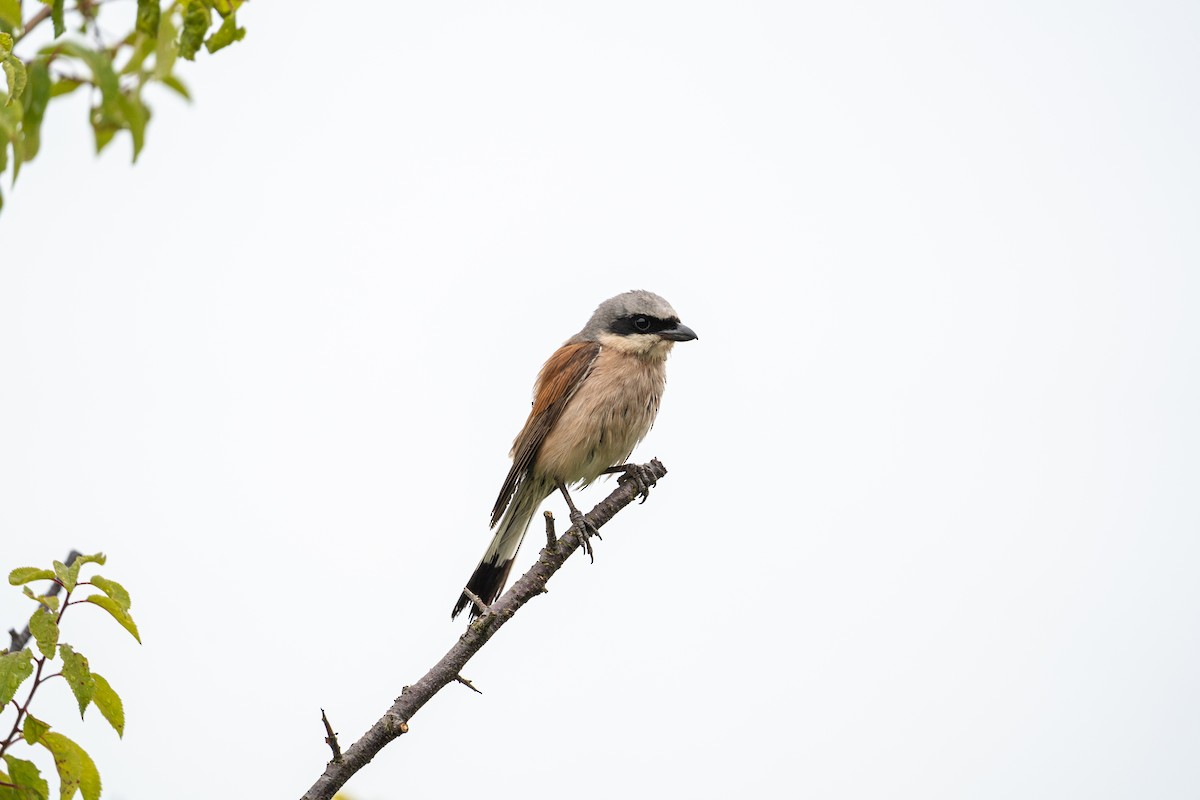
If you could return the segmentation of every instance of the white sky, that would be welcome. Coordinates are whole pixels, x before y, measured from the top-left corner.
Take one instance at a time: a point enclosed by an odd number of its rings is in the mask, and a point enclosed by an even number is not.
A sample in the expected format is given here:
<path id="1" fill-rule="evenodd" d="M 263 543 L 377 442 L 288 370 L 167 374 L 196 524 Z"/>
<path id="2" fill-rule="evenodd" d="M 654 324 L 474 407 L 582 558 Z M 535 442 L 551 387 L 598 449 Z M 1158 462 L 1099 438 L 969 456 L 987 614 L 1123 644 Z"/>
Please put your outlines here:
<path id="1" fill-rule="evenodd" d="M 635 456 L 660 456 L 671 472 L 646 505 L 625 510 L 606 530 L 594 567 L 577 557 L 464 671 L 486 694 L 450 686 L 347 789 L 358 800 L 412 797 L 1190 798 L 1200 794 L 1200 503 L 1200 231 L 1199 7 L 1186 3 L 600 3 L 353 4 L 255 2 L 242 13 L 248 39 L 185 73 L 196 103 L 157 93 L 147 147 L 132 168 L 126 138 L 94 160 L 81 97 L 50 107 L 42 155 L 26 168 L 0 219 L 0 558 L 4 569 L 102 548 L 134 599 L 144 647 L 86 607 L 69 615 L 65 633 L 126 698 L 128 734 L 119 744 L 100 718 L 74 722 L 65 686 L 39 697 L 36 711 L 93 752 L 112 800 L 299 796 L 325 767 L 321 706 L 349 745 L 458 638 L 447 614 L 488 539 L 487 519 L 539 365 L 608 296 L 633 287 L 663 293 L 702 338 L 676 348 L 660 422 Z M 0 594 L 3 628 L 32 610 L 12 588 Z M 582 494 L 589 508 L 612 484 Z M 517 564 L 533 562 L 537 531 Z"/>

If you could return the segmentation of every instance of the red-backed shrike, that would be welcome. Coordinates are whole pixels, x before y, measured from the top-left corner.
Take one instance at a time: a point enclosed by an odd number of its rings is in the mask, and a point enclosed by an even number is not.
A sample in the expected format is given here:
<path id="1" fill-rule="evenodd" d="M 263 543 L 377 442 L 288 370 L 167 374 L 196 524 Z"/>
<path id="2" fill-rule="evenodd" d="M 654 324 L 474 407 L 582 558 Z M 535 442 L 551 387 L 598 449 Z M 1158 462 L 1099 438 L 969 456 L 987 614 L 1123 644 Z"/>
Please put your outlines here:
<path id="1" fill-rule="evenodd" d="M 492 527 L 500 526 L 466 587 L 489 606 L 499 596 L 510 573 L 517 550 L 532 519 L 542 501 L 558 487 L 569 505 L 572 521 L 586 538 L 584 521 L 567 492 L 568 484 L 588 485 L 602 474 L 620 471 L 635 445 L 648 433 L 654 421 L 665 384 L 665 361 L 675 343 L 698 338 L 663 298 L 648 291 L 626 292 L 601 303 L 585 327 L 548 358 L 537 379 L 532 410 L 510 453 L 513 462 L 492 512 Z M 472 620 L 479 613 L 465 591 L 452 610 L 452 617 L 469 608 Z"/>

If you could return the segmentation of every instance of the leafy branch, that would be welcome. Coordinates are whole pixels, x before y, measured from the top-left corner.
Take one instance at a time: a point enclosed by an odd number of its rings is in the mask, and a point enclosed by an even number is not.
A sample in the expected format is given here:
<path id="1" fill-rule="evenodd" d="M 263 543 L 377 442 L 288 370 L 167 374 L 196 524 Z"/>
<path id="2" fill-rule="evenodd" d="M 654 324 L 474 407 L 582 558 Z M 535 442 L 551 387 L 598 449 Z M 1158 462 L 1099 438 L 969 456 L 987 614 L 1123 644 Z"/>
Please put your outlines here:
<path id="1" fill-rule="evenodd" d="M 537 563 L 489 608 L 478 601 L 480 616 L 471 623 L 455 645 L 414 685 L 403 687 L 400 696 L 376 723 L 343 753 L 322 710 L 322 716 L 333 756 L 322 775 L 303 796 L 301 800 L 327 800 L 385 746 L 410 730 L 409 721 L 438 692 L 450 683 L 462 683 L 475 691 L 479 691 L 459 673 L 465 665 L 519 609 L 531 599 L 547 592 L 546 583 L 584 542 L 574 525 L 560 538 L 555 538 L 552 517 L 547 511 L 547 545 L 540 551 Z M 584 516 L 595 529 L 601 527 L 638 496 L 641 491 L 636 481 L 623 479 L 617 489 Z M 665 467 L 656 458 L 642 468 L 655 481 L 667 475 Z"/>
<path id="2" fill-rule="evenodd" d="M 243 0 L 138 0 L 135 28 L 117 40 L 107 41 L 96 21 L 104 0 L 80 0 L 68 10 L 62 0 L 43 0 L 44 6 L 23 20 L 21 0 L 0 0 L 0 65 L 5 75 L 5 91 L 0 91 L 0 174 L 8 168 L 10 148 L 14 186 L 23 164 L 35 158 L 40 148 L 40 133 L 47 106 L 53 100 L 87 85 L 92 101 L 89 115 L 97 154 L 105 148 L 119 131 L 129 131 L 135 162 L 143 147 L 151 110 L 143 98 L 144 87 L 158 82 L 188 100 L 189 92 L 174 70 L 178 57 L 191 61 L 202 47 L 212 54 L 244 38 L 246 30 L 238 26 L 236 14 Z M 31 54 L 19 55 L 15 49 L 31 41 L 30 35 L 48 19 L 52 22 L 52 38 Z"/>
<path id="3" fill-rule="evenodd" d="M 0 800 L 49 800 L 48 784 L 34 763 L 12 755 L 9 751 L 23 741 L 28 746 L 42 745 L 53 757 L 60 781 L 60 800 L 70 800 L 78 790 L 85 800 L 97 800 L 100 793 L 100 775 L 93 761 L 83 748 L 32 714 L 29 707 L 43 684 L 62 677 L 78 703 L 81 718 L 89 705 L 95 705 L 120 737 L 124 731 L 124 714 L 122 700 L 103 676 L 91 669 L 88 659 L 60 638 L 62 620 L 69 607 L 90 604 L 104 609 L 140 643 L 137 627 L 128 612 L 132 602 L 127 591 L 115 581 L 96 575 L 86 582 L 79 579 L 80 569 L 87 564 L 105 564 L 104 554 L 82 555 L 73 552 L 67 563 L 54 561 L 51 569 L 24 567 L 10 571 L 9 584 L 22 587 L 23 593 L 37 603 L 25 634 L 12 633 L 14 649 L 0 651 L 0 715 L 14 708 L 15 718 L 7 736 L 0 741 L 0 753 L 8 772 L 0 771 Z M 27 584 L 45 580 L 52 582 L 46 593 L 36 594 Z M 22 703 L 16 699 L 19 689 L 32 677 Z M 37 649 L 22 649 L 31 637 Z M 51 665 L 56 659 L 62 664 L 56 673 Z M 94 590 L 80 597 L 84 586 Z"/>
<path id="4" fill-rule="evenodd" d="M 32 635 L 29 624 L 19 633 L 14 629 L 9 630 L 10 639 L 9 652 L 15 652 L 24 648 Z M 56 597 L 63 587 L 61 583 L 53 582 L 47 590 L 44 596 L 49 597 Z M 83 557 L 82 553 L 72 549 L 64 562 L 67 567 L 71 566 L 77 558 Z"/>

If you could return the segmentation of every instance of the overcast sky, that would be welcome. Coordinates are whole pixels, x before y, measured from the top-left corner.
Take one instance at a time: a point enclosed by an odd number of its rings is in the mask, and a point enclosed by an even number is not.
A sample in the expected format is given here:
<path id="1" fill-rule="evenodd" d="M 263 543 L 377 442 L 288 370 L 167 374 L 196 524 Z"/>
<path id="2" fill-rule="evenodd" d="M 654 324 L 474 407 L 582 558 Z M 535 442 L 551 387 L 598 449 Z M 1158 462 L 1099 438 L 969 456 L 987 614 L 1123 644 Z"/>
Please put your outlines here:
<path id="1" fill-rule="evenodd" d="M 608 296 L 635 287 L 662 293 L 701 338 L 674 349 L 661 416 L 634 458 L 659 457 L 671 472 L 645 505 L 628 508 L 607 527 L 593 566 L 577 556 L 463 671 L 485 694 L 451 685 L 346 788 L 356 800 L 425 797 L 1195 798 L 1200 792 L 1200 322 L 1199 8 L 1193 3 L 372 3 L 347 5 L 251 2 L 240 16 L 248 38 L 185 72 L 195 103 L 157 92 L 145 151 L 132 167 L 126 137 L 93 158 L 83 93 L 50 107 L 41 155 L 25 169 L 0 218 L 0 549 L 3 569 L 101 549 L 134 598 L 141 648 L 93 608 L 72 609 L 63 631 L 125 697 L 128 729 L 121 743 L 94 711 L 80 724 L 64 686 L 47 688 L 34 711 L 93 752 L 112 800 L 298 797 L 324 769 L 323 706 L 347 746 L 458 639 L 448 613 L 490 536 L 486 523 L 541 362 Z M 32 605 L 11 588 L 0 594 L 3 627 L 21 622 Z M 587 508 L 612 488 L 608 482 L 577 495 Z M 518 555 L 518 573 L 536 558 L 533 540 Z"/>

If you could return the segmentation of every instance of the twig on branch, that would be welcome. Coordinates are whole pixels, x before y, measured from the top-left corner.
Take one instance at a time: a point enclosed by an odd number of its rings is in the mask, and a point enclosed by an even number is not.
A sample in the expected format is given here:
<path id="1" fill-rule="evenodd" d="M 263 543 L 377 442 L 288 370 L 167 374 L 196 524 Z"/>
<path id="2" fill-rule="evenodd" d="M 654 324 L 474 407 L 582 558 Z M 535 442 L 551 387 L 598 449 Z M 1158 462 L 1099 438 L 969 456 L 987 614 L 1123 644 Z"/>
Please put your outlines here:
<path id="1" fill-rule="evenodd" d="M 328 764 L 323 774 L 303 796 L 301 800 L 328 800 L 385 746 L 409 729 L 407 723 L 434 695 L 448 684 L 459 680 L 461 669 L 524 604 L 543 593 L 547 582 L 581 544 L 583 536 L 572 526 L 563 536 L 541 551 L 537 561 L 490 609 L 490 613 L 475 620 L 444 657 L 416 683 L 406 688 L 380 720 L 344 752 L 342 759 Z M 584 517 L 595 528 L 601 527 L 638 496 L 639 490 L 633 481 L 620 485 Z M 668 470 L 655 458 L 644 467 L 657 479 L 664 477 Z"/>
<path id="2" fill-rule="evenodd" d="M 23 649 L 31 637 L 31 632 L 28 624 L 23 631 L 19 633 L 14 629 L 9 629 L 10 641 L 10 645 L 7 652 L 15 653 Z M 57 596 L 62 589 L 62 585 L 57 582 L 53 582 L 44 595 L 48 597 Z M 69 567 L 82 553 L 72 549 L 64 563 Z"/>
<path id="3" fill-rule="evenodd" d="M 464 594 L 470 599 L 480 616 L 486 615 L 489 611 L 487 604 L 476 594 L 469 588 L 464 588 Z"/>
<path id="4" fill-rule="evenodd" d="M 53 7 L 47 5 L 34 14 L 25 24 L 22 32 L 14 36 L 14 44 L 19 42 L 35 28 L 51 16 Z M 79 13 L 88 18 L 95 18 L 95 7 L 102 4 L 108 0 L 95 0 L 91 2 L 80 2 L 73 8 L 64 10 L 64 15 L 72 13 Z"/>
<path id="5" fill-rule="evenodd" d="M 482 691 L 475 687 L 471 681 L 467 679 L 460 675 L 456 675 L 455 678 L 456 681 L 466 686 L 476 693 L 482 694 Z"/>
<path id="6" fill-rule="evenodd" d="M 551 511 L 547 510 L 544 512 L 546 531 L 547 548 L 553 550 L 557 542 L 557 535 L 555 529 L 555 521 Z"/>
<path id="7" fill-rule="evenodd" d="M 331 749 L 333 757 L 332 761 L 336 763 L 340 761 L 342 757 L 341 749 L 337 740 L 337 734 L 334 732 L 323 708 L 321 710 L 321 718 L 327 734 L 325 740 Z"/>
<path id="8" fill-rule="evenodd" d="M 37 12 L 26 22 L 23 31 L 14 37 L 14 44 L 18 43 L 30 32 L 41 23 L 51 16 L 52 10 L 51 6 L 45 6 Z"/>

